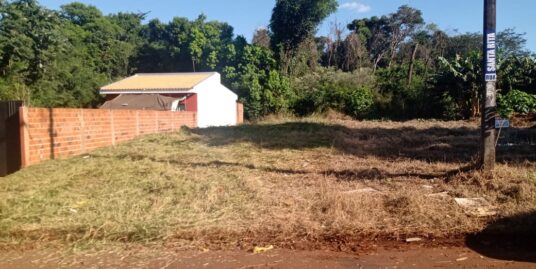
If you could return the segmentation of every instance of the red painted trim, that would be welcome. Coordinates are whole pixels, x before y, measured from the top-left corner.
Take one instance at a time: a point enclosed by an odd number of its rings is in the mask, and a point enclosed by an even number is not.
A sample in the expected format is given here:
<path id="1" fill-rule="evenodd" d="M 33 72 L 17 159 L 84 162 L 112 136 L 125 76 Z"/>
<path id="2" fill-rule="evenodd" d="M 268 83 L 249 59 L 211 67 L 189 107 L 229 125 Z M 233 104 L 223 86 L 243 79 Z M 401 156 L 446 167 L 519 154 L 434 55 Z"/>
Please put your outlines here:
<path id="1" fill-rule="evenodd" d="M 195 112 L 199 111 L 198 110 L 198 101 L 197 94 L 193 94 L 189 96 L 188 96 L 184 103 L 186 107 L 186 111 Z"/>

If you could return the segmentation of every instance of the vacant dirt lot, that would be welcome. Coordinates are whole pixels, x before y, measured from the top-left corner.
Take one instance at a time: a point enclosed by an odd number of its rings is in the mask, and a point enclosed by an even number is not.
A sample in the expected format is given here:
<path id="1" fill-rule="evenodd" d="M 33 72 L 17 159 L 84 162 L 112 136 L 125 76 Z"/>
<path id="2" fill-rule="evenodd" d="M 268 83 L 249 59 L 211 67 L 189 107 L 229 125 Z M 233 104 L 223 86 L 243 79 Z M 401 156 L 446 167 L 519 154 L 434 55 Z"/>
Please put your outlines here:
<path id="1" fill-rule="evenodd" d="M 220 249 L 239 248 L 247 250 L 259 245 L 274 245 L 279 248 L 355 251 L 369 248 L 379 240 L 402 241 L 412 236 L 435 245 L 451 242 L 489 245 L 489 238 L 506 238 L 510 240 L 533 237 L 536 220 L 536 134 L 534 129 L 510 130 L 499 143 L 499 163 L 492 180 L 470 169 L 478 149 L 478 128 L 473 122 L 414 121 L 408 122 L 365 122 L 309 119 L 305 120 L 269 120 L 259 124 L 236 127 L 184 130 L 178 133 L 149 136 L 112 148 L 97 150 L 88 155 L 65 160 L 50 161 L 24 170 L 0 180 L 0 243 L 2 248 L 15 249 L 38 248 L 54 246 L 78 250 L 125 243 L 179 249 Z M 477 217 L 454 203 L 456 197 L 485 199 L 496 215 L 489 217 Z"/>

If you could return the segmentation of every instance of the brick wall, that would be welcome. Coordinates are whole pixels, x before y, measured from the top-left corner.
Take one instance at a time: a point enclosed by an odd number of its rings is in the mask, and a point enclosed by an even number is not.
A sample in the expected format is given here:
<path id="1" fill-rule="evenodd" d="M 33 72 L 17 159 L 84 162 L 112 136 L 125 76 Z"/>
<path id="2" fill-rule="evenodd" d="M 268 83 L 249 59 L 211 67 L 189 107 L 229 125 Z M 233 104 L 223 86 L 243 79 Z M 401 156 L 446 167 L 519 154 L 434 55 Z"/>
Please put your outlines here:
<path id="1" fill-rule="evenodd" d="M 141 135 L 179 130 L 182 126 L 197 127 L 196 112 L 182 112 L 123 110 L 75 109 L 55 109 L 22 107 L 20 112 L 21 118 L 22 157 L 24 166 L 36 164 L 45 160 L 60 158 L 83 154 L 97 148 L 113 145 L 130 140 Z"/>
<path id="2" fill-rule="evenodd" d="M 237 124 L 243 124 L 244 120 L 244 111 L 243 104 L 241 102 L 237 102 Z"/>

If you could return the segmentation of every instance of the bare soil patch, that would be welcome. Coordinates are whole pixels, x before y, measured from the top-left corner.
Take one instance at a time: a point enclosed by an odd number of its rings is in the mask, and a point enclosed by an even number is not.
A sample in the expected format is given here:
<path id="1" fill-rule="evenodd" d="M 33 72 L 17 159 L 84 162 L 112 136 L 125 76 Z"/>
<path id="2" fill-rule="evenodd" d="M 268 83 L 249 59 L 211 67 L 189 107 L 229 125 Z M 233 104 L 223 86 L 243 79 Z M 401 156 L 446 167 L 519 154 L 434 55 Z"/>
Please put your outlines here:
<path id="1" fill-rule="evenodd" d="M 118 253 L 89 253 L 74 255 L 67 255 L 48 252 L 6 253 L 0 254 L 0 267 L 6 269 L 32 269 L 36 267 L 46 269 L 59 269 L 63 268 L 76 269 L 106 268 L 125 269 L 142 269 L 182 268 L 233 269 L 243 268 L 252 269 L 262 268 L 269 269 L 283 269 L 292 268 L 296 269 L 321 268 L 346 269 L 353 268 L 357 269 L 414 268 L 418 269 L 441 268 L 449 269 L 456 268 L 534 268 L 534 263 L 513 260 L 505 261 L 485 257 L 465 248 L 427 248 L 406 246 L 404 250 L 388 249 L 379 249 L 374 252 L 355 254 L 325 251 L 293 251 L 277 249 L 261 254 L 256 254 L 240 251 L 198 251 L 160 252 L 144 250 L 143 252 L 134 251 Z"/>

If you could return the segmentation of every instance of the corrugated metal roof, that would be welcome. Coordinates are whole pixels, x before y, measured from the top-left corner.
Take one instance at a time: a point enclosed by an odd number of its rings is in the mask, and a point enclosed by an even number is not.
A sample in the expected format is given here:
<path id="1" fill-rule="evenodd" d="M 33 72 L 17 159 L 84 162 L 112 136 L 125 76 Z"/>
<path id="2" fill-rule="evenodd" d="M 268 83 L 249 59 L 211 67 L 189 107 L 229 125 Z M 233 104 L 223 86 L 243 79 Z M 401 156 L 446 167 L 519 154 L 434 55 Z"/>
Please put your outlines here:
<path id="1" fill-rule="evenodd" d="M 193 88 L 198 84 L 216 73 L 212 72 L 210 73 L 163 73 L 141 74 L 137 74 L 114 83 L 105 86 L 101 88 L 101 91 L 109 92 L 136 91 L 174 90 L 189 90 Z"/>

